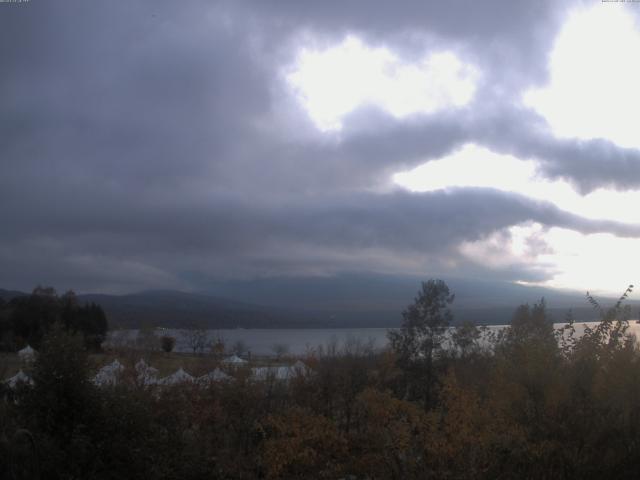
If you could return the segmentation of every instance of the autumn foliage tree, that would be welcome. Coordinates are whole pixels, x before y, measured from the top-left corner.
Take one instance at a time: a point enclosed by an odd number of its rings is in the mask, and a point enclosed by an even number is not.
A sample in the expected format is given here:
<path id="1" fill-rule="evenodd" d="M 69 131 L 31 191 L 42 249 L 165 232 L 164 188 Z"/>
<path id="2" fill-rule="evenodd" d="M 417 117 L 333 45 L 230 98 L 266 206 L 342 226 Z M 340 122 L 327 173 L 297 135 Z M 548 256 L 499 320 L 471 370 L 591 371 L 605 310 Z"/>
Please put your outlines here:
<path id="1" fill-rule="evenodd" d="M 264 427 L 267 439 L 263 447 L 263 455 L 267 472 L 267 478 L 274 479 L 284 478 L 293 479 L 320 478 L 336 478 L 345 472 L 347 457 L 347 442 L 334 423 L 328 418 L 314 414 L 298 407 L 294 407 L 284 414 L 268 416 L 264 423 Z"/>

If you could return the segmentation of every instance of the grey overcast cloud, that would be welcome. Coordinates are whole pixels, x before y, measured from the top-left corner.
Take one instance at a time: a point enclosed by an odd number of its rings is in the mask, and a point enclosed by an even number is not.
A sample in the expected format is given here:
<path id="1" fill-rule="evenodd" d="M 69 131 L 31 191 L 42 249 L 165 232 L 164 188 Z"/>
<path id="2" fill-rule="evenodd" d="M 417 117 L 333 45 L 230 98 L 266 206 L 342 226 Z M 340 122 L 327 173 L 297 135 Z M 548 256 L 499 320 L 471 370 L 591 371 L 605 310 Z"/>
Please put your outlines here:
<path id="1" fill-rule="evenodd" d="M 569 1 L 267 1 L 164 1 L 32 0 L 21 3 L 0 3 L 0 287 L 28 290 L 38 283 L 79 290 L 120 293 L 146 289 L 204 290 L 211 282 L 260 278 L 382 274 L 484 278 L 566 289 L 619 292 L 640 272 L 640 118 L 640 4 L 631 2 Z"/>

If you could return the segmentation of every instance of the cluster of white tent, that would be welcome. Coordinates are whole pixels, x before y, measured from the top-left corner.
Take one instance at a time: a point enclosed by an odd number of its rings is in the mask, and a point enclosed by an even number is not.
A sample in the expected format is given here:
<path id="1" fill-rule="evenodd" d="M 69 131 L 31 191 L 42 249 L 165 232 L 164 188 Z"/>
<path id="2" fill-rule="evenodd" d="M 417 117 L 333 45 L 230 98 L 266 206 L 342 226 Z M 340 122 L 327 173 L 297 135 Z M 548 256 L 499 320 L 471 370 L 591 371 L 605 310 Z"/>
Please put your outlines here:
<path id="1" fill-rule="evenodd" d="M 310 369 L 301 361 L 299 360 L 291 366 L 269 366 L 252 368 L 252 376 L 251 378 L 257 381 L 277 380 L 284 381 L 288 381 L 295 377 L 308 375 Z"/>
<path id="2" fill-rule="evenodd" d="M 139 384 L 147 386 L 152 385 L 164 386 L 189 383 L 204 385 L 232 380 L 232 377 L 217 367 L 213 371 L 198 377 L 194 377 L 181 368 L 166 377 L 159 378 L 157 369 L 149 365 L 142 359 L 135 364 L 136 378 Z M 286 381 L 300 375 L 305 376 L 311 371 L 302 361 L 298 361 L 291 366 L 275 366 L 255 367 L 251 369 L 251 379 L 257 381 L 277 380 Z M 106 386 L 117 384 L 124 369 L 123 365 L 116 359 L 111 363 L 101 368 L 93 379 L 95 385 Z M 234 354 L 221 362 L 229 367 L 240 367 L 249 363 Z"/>
<path id="3" fill-rule="evenodd" d="M 136 379 L 139 384 L 147 386 L 154 385 L 170 385 L 188 382 L 193 382 L 195 379 L 181 368 L 175 372 L 163 378 L 158 378 L 159 370 L 149 365 L 141 358 L 134 366 Z M 112 386 L 117 384 L 120 380 L 125 367 L 116 359 L 99 370 L 93 380 L 94 383 L 99 386 Z"/>
<path id="4" fill-rule="evenodd" d="M 218 382 L 230 381 L 232 377 L 218 368 L 208 373 L 198 377 L 194 377 L 181 368 L 175 372 L 163 378 L 158 378 L 159 370 L 146 363 L 142 358 L 134 366 L 137 383 L 145 386 L 156 385 L 163 386 L 190 383 L 201 385 L 206 385 Z M 302 361 L 298 361 L 291 366 L 267 366 L 251 368 L 251 379 L 255 381 L 266 381 L 270 380 L 287 381 L 298 376 L 305 376 L 311 371 Z M 114 361 L 100 368 L 92 380 L 97 386 L 113 386 L 119 383 L 125 368 L 116 358 Z M 33 384 L 33 380 L 21 370 L 17 374 L 5 381 L 8 386 L 13 389 L 20 383 Z M 249 363 L 236 355 L 225 358 L 222 362 L 225 366 L 239 368 Z M 32 361 L 36 354 L 35 350 L 28 346 L 17 353 L 24 362 Z"/>

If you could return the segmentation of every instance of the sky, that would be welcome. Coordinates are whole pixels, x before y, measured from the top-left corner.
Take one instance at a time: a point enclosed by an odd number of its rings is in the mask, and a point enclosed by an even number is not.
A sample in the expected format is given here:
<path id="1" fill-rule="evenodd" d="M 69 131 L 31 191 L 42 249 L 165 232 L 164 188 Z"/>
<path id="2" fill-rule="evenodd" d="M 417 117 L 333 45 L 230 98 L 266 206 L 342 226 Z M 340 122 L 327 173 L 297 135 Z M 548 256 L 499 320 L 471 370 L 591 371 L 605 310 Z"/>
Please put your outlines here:
<path id="1" fill-rule="evenodd" d="M 465 277 L 616 294 L 635 282 L 640 268 L 640 56 L 640 3 L 588 1 L 388 1 L 368 0 L 305 2 L 298 0 L 142 0 L 123 2 L 72 0 L 0 3 L 0 287 L 25 289 L 44 283 L 62 289 L 119 293 L 148 289 L 203 290 L 210 282 L 251 278 L 332 276 L 344 273 Z"/>

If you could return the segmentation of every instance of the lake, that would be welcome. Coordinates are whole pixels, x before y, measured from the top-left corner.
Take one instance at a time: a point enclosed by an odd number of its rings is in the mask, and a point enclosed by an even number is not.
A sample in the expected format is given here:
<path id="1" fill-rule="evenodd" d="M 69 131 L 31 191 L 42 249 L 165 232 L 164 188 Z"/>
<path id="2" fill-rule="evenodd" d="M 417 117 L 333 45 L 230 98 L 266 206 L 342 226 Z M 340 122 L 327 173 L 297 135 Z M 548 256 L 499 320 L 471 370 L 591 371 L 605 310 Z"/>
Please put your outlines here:
<path id="1" fill-rule="evenodd" d="M 206 330 L 206 342 L 211 343 L 221 338 L 228 350 L 237 344 L 242 342 L 245 352 L 262 356 L 275 355 L 279 349 L 282 353 L 294 355 L 302 355 L 319 348 L 334 348 L 340 350 L 346 347 L 354 348 L 358 345 L 370 345 L 377 349 L 384 348 L 388 343 L 386 335 L 389 329 L 384 328 L 306 329 L 238 329 L 224 329 Z M 159 345 L 157 337 L 167 335 L 176 338 L 176 345 L 174 351 L 187 353 L 193 351 L 190 345 L 192 336 L 190 330 L 176 329 L 156 329 L 153 333 L 154 337 L 147 340 L 149 345 Z M 110 332 L 105 346 L 125 345 L 133 347 L 141 342 L 144 335 L 137 330 L 118 330 Z M 597 322 L 575 323 L 576 334 L 581 336 L 586 326 L 592 327 L 596 326 Z M 640 326 L 633 319 L 630 323 L 629 332 L 640 338 Z M 493 325 L 487 327 L 489 331 L 496 332 L 506 327 Z M 556 323 L 555 328 L 562 328 L 565 323 Z"/>

